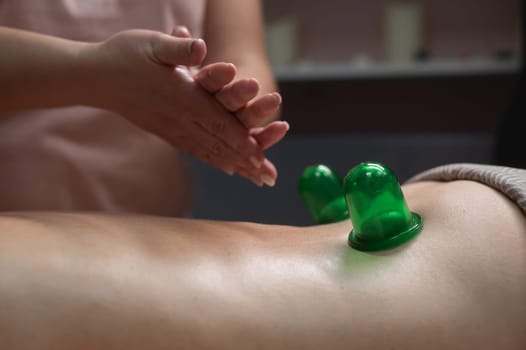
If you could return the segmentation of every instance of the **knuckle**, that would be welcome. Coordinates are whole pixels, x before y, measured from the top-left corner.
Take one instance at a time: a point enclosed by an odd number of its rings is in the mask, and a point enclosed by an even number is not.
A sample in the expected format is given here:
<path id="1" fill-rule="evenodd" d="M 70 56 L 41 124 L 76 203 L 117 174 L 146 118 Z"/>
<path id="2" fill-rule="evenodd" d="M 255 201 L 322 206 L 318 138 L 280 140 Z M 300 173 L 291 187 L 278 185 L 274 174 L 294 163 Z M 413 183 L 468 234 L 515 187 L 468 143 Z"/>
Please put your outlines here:
<path id="1" fill-rule="evenodd" d="M 214 81 L 213 76 L 213 71 L 209 67 L 205 67 L 204 70 L 204 74 L 202 75 L 204 80 L 209 84 L 213 84 Z"/>
<path id="2" fill-rule="evenodd" d="M 156 32 L 149 34 L 149 41 L 148 39 L 149 45 L 149 49 L 148 51 L 152 59 L 153 59 L 157 62 L 161 61 L 158 55 L 161 48 L 162 40 L 161 33 L 157 32 Z"/>
<path id="3" fill-rule="evenodd" d="M 155 32 L 157 31 L 150 33 L 149 37 L 150 43 L 154 46 L 159 45 L 161 44 L 162 34 L 159 32 Z"/>
<path id="4" fill-rule="evenodd" d="M 209 129 L 212 134 L 217 135 L 222 135 L 224 132 L 226 128 L 226 124 L 224 120 L 216 118 L 217 119 L 213 119 L 209 124 Z"/>
<path id="5" fill-rule="evenodd" d="M 236 116 L 239 121 L 246 127 L 251 127 L 253 123 L 252 123 L 251 119 L 250 110 L 246 108 L 242 108 L 242 109 L 237 112 L 236 111 Z"/>
<path id="6" fill-rule="evenodd" d="M 246 104 L 248 101 L 246 94 L 241 90 L 239 88 L 237 89 L 233 89 L 231 90 L 229 95 L 225 98 L 227 106 L 230 111 L 235 111 L 239 110 L 242 106 Z"/>
<path id="7" fill-rule="evenodd" d="M 233 138 L 229 139 L 229 146 L 238 152 L 241 152 L 248 148 L 248 146 L 244 140 L 238 137 Z"/>
<path id="8" fill-rule="evenodd" d="M 239 89 L 238 89 L 234 91 L 233 94 L 232 98 L 235 103 L 239 103 L 244 102 L 247 100 L 246 92 L 244 92 Z"/>
<path id="9" fill-rule="evenodd" d="M 266 111 L 266 110 L 263 106 L 259 104 L 255 104 L 252 109 L 252 113 L 254 117 L 259 118 L 263 117 L 265 115 Z"/>
<path id="10" fill-rule="evenodd" d="M 213 143 L 210 148 L 210 153 L 218 157 L 222 156 L 225 150 L 225 148 L 221 141 L 217 141 Z"/>
<path id="11" fill-rule="evenodd" d="M 234 98 L 231 96 L 225 95 L 221 101 L 225 108 L 229 111 L 234 111 L 238 108 L 236 108 L 236 103 L 234 102 Z"/>

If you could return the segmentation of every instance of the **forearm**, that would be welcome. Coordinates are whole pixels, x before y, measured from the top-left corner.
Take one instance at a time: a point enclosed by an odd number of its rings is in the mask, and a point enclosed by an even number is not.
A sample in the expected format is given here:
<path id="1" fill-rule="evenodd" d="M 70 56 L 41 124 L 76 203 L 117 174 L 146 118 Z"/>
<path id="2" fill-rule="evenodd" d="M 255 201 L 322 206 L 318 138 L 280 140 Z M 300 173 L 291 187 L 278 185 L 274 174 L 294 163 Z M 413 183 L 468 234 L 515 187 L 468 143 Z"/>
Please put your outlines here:
<path id="1" fill-rule="evenodd" d="M 90 75 L 82 54 L 91 44 L 73 41 L 55 37 L 4 27 L 0 27 L 0 83 L 0 95 L 2 99 L 0 106 L 0 113 L 23 109 L 55 107 L 85 103 L 83 96 L 87 96 L 88 83 Z"/>

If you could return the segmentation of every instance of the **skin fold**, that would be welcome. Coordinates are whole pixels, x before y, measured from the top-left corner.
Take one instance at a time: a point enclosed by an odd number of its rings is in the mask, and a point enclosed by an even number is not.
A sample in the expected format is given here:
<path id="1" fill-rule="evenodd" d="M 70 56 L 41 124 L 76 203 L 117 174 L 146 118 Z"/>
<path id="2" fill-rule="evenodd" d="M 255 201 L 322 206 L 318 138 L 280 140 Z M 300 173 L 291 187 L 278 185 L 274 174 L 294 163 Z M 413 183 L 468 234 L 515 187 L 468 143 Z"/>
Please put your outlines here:
<path id="1" fill-rule="evenodd" d="M 416 238 L 399 248 L 380 252 L 361 252 L 351 249 L 345 241 L 353 225 L 348 221 L 323 226 L 297 227 L 124 215 L 48 213 L 4 213 L 0 218 L 0 341 L 3 349 L 424 349 L 476 348 L 481 349 L 525 349 L 526 342 L 526 219 L 513 203 L 493 189 L 474 182 L 459 181 L 448 183 L 424 182 L 403 186 L 409 208 L 424 218 L 424 229 Z"/>

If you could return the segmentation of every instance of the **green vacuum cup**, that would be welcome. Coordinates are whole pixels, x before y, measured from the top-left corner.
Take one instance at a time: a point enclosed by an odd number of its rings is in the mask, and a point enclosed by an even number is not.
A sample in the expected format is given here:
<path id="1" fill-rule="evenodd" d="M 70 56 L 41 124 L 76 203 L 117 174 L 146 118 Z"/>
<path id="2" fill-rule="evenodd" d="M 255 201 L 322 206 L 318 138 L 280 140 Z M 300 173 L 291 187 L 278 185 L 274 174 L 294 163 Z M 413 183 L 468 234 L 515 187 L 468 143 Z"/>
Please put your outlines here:
<path id="1" fill-rule="evenodd" d="M 350 246 L 358 250 L 373 251 L 393 248 L 408 241 L 415 236 L 422 230 L 423 222 L 419 214 L 410 212 L 405 200 L 399 182 L 390 168 L 378 163 L 366 162 L 358 165 L 351 170 L 344 179 L 344 191 L 353 227 L 348 240 Z"/>
<path id="2" fill-rule="evenodd" d="M 324 224 L 341 221 L 349 218 L 349 215 L 343 191 L 343 186 L 341 180 L 332 169 L 324 165 L 315 165 L 306 168 L 298 180 L 298 190 L 309 212 L 314 220 L 316 224 Z"/>

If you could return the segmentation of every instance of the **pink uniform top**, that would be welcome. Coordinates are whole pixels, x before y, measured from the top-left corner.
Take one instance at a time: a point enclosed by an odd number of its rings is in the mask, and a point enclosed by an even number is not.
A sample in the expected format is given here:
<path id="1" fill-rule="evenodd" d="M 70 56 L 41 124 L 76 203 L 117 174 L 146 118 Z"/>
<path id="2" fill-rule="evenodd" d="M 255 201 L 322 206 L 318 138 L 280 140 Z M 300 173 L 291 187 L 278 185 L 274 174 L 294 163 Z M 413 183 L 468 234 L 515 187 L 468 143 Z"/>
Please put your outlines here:
<path id="1" fill-rule="evenodd" d="M 161 139 L 138 128 L 119 115 L 103 110 L 81 106 L 63 108 L 26 111 L 6 116 L 0 116 L 0 210 L 98 210 L 116 212 L 132 212 L 174 216 L 183 215 L 189 208 L 191 192 L 183 161 L 177 151 Z M 147 29 L 170 32 L 175 24 L 185 24 L 195 36 L 201 36 L 206 0 L 197 0 L 0 0 L 0 25 L 28 30 L 83 41 L 100 41 L 117 32 L 127 29 Z"/>

